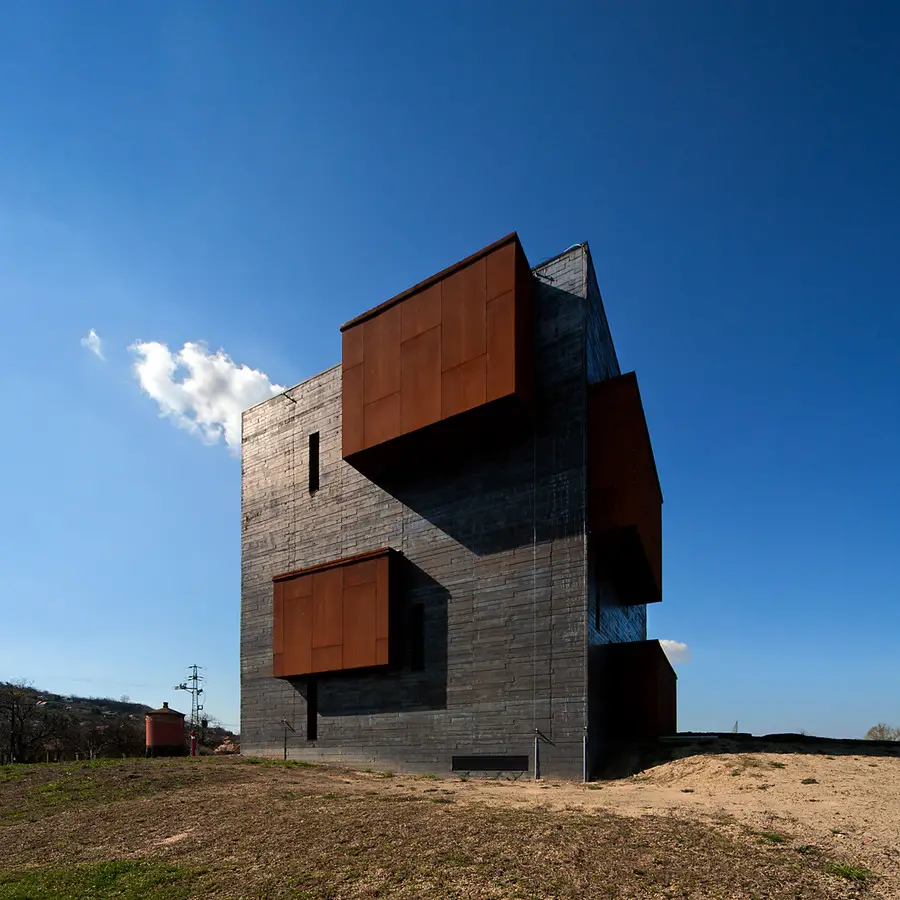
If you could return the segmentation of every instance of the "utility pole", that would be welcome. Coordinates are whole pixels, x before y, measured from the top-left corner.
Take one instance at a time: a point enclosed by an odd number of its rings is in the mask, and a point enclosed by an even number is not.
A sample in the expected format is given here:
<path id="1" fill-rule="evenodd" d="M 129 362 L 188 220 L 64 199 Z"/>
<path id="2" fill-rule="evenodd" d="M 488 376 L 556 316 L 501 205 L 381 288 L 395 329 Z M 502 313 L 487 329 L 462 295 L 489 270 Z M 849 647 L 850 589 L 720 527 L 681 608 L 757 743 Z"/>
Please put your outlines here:
<path id="1" fill-rule="evenodd" d="M 202 667 L 195 664 L 188 667 L 188 677 L 186 681 L 175 686 L 174 690 L 182 690 L 191 694 L 190 732 L 191 740 L 191 755 L 195 755 L 195 745 L 197 730 L 200 725 L 200 714 L 204 708 L 201 695 L 205 692 L 200 684 L 206 680 L 200 673 Z"/>

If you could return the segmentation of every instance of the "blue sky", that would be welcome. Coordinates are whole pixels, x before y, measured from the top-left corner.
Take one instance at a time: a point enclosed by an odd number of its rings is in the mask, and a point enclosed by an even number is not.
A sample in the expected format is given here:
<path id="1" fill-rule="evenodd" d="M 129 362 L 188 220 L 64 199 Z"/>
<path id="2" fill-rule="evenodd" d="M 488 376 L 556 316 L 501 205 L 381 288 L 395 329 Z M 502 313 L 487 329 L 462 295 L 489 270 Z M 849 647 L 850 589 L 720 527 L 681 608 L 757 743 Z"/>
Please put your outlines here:
<path id="1" fill-rule="evenodd" d="M 0 17 L 0 376 L 4 489 L 0 527 L 0 678 L 25 677 L 48 689 L 162 702 L 194 661 L 208 667 L 208 710 L 233 727 L 238 723 L 239 460 L 225 447 L 164 419 L 135 376 L 136 360 L 150 389 L 165 390 L 167 356 L 196 341 L 266 375 L 243 374 L 249 391 L 296 383 L 340 360 L 339 323 L 515 229 L 533 263 L 589 240 L 622 367 L 638 371 L 664 492 L 665 601 L 650 612 L 650 635 L 687 643 L 692 659 L 678 665 L 681 729 L 781 731 L 860 736 L 879 719 L 900 725 L 896 670 L 900 609 L 896 573 L 898 550 L 900 180 L 896 150 L 900 129 L 900 6 L 887 2 L 312 4 L 297 2 L 26 2 L 5 2 Z M 167 402 L 187 411 L 235 372 L 196 351 L 191 394 L 175 388 Z M 91 328 L 100 336 L 103 360 L 80 342 Z M 200 410 L 213 422 L 234 412 L 222 404 Z"/>

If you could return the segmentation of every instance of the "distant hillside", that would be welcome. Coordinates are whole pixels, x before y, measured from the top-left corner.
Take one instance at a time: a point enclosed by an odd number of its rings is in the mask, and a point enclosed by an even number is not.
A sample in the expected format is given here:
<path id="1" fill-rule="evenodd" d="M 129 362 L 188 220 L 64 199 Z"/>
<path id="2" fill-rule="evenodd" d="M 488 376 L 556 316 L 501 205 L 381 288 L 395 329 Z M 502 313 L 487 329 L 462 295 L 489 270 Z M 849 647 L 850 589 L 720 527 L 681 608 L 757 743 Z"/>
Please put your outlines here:
<path id="1" fill-rule="evenodd" d="M 37 704 L 51 710 L 64 710 L 83 720 L 90 720 L 96 718 L 114 718 L 118 716 L 130 716 L 142 718 L 152 707 L 125 699 L 115 700 L 108 698 L 84 697 L 73 695 L 62 695 L 35 689 L 29 689 Z"/>
<path id="2" fill-rule="evenodd" d="M 138 756 L 144 754 L 144 716 L 152 707 L 123 698 L 116 700 L 109 698 L 83 697 L 43 691 L 26 684 L 0 682 L 0 763 L 12 761 L 23 762 L 103 757 Z M 197 735 L 202 749 L 208 753 L 226 741 L 236 742 L 236 735 L 219 725 L 215 720 L 207 719 Z"/>

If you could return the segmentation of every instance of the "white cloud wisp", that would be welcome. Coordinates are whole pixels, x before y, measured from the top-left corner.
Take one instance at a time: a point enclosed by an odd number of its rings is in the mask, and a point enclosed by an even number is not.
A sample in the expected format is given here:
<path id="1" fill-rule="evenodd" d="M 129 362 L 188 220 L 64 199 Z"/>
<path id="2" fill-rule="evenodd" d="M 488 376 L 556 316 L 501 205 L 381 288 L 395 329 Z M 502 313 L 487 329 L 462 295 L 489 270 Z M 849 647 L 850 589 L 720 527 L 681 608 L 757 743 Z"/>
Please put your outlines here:
<path id="1" fill-rule="evenodd" d="M 673 665 L 690 661 L 691 657 L 691 651 L 687 644 L 673 640 L 663 639 L 660 643 L 669 660 Z"/>
<path id="2" fill-rule="evenodd" d="M 80 342 L 82 346 L 86 348 L 102 360 L 105 360 L 102 350 L 102 340 L 92 327 L 86 336 L 81 338 Z"/>
<path id="3" fill-rule="evenodd" d="M 212 354 L 202 343 L 186 342 L 180 351 L 173 352 L 163 343 L 137 341 L 129 348 L 135 356 L 134 373 L 142 389 L 157 403 L 162 417 L 170 418 L 175 425 L 201 438 L 205 443 L 214 444 L 222 437 L 233 453 L 239 453 L 241 442 L 241 414 L 243 410 L 284 391 L 283 387 L 272 383 L 264 372 L 237 364 L 221 349 Z"/>

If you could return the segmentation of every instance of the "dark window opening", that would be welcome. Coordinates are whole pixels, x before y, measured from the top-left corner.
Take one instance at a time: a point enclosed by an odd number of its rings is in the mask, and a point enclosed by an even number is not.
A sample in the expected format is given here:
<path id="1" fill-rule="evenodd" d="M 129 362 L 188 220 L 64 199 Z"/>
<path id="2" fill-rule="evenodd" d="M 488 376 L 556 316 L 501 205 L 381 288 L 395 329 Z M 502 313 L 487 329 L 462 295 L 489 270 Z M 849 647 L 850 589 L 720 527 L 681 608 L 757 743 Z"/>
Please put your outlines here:
<path id="1" fill-rule="evenodd" d="M 318 490 L 320 485 L 320 462 L 319 455 L 320 437 L 319 432 L 315 432 L 309 435 L 309 492 L 312 493 Z"/>
<path id="2" fill-rule="evenodd" d="M 425 667 L 425 642 L 424 609 L 423 604 L 415 604 L 410 611 L 410 668 L 414 671 L 422 671 Z"/>
<path id="3" fill-rule="evenodd" d="M 452 756 L 452 771 L 492 771 L 527 772 L 529 767 L 529 759 L 527 755 L 500 755 L 484 754 L 486 755 Z"/>
<path id="4" fill-rule="evenodd" d="M 318 707 L 317 694 L 317 681 L 311 678 L 307 683 L 307 712 L 306 735 L 307 740 L 312 741 L 317 740 Z"/>

